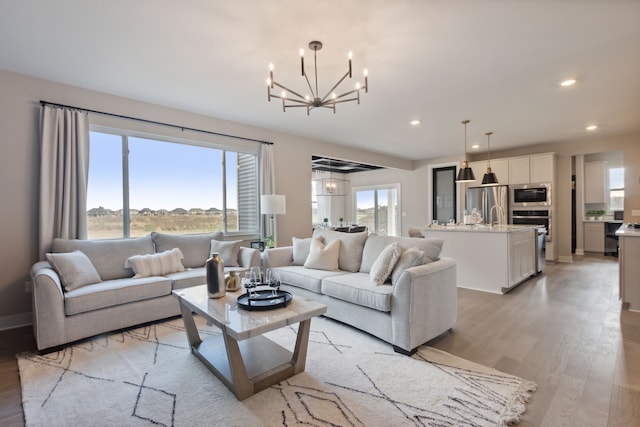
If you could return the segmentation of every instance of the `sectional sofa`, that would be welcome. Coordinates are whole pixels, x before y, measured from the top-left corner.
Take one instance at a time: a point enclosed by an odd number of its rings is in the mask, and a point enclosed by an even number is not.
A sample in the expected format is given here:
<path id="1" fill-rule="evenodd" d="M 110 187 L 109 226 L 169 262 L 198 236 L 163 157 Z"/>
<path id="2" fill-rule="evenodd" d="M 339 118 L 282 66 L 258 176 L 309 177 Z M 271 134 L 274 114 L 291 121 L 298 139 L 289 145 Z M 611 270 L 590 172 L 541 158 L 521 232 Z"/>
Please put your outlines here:
<path id="1" fill-rule="evenodd" d="M 219 251 L 225 263 L 225 268 L 259 266 L 261 262 L 260 253 L 257 249 L 242 247 L 240 241 L 224 242 L 222 233 L 210 233 L 187 235 L 176 235 L 153 232 L 150 236 L 128 239 L 90 240 L 74 240 L 54 239 L 47 261 L 37 262 L 31 269 L 33 284 L 32 303 L 34 332 L 38 349 L 43 350 L 106 332 L 179 315 L 180 307 L 171 290 L 202 284 L 206 282 L 205 263 L 211 251 Z"/>
<path id="2" fill-rule="evenodd" d="M 316 229 L 312 238 L 302 239 L 293 238 L 293 246 L 273 248 L 265 251 L 263 261 L 266 267 L 274 268 L 279 272 L 284 289 L 296 295 L 320 301 L 328 306 L 326 316 L 355 327 L 392 344 L 395 351 L 405 354 L 411 354 L 422 344 L 440 335 L 454 326 L 457 316 L 456 264 L 453 259 L 439 257 L 444 241 L 436 239 L 394 237 L 363 233 L 344 233 L 330 230 Z"/>

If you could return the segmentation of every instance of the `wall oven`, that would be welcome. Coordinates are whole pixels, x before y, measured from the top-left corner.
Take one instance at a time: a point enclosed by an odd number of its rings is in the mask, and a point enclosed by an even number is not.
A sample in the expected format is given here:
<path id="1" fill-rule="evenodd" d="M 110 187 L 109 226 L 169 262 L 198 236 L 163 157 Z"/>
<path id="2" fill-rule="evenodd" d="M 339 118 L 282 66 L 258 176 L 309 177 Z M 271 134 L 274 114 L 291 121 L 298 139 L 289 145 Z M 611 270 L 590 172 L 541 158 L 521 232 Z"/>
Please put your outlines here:
<path id="1" fill-rule="evenodd" d="M 537 184 L 528 184 L 510 185 L 511 197 L 510 199 L 512 208 L 525 208 L 543 206 L 551 206 L 551 184 L 547 183 L 541 183 Z"/>
<path id="2" fill-rule="evenodd" d="M 551 222 L 552 212 L 550 208 L 546 209 L 511 209 L 511 220 L 513 225 L 535 225 L 544 227 L 546 230 L 545 234 L 546 236 L 545 240 L 549 243 L 552 239 L 552 220 Z"/>

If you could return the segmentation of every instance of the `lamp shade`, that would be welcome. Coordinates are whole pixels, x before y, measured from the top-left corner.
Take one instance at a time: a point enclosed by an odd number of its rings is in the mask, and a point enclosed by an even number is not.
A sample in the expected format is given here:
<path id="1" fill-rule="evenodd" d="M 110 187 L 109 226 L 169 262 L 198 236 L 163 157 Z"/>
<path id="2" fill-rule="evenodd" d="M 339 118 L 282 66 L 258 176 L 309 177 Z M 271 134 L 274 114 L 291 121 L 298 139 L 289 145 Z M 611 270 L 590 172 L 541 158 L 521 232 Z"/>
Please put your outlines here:
<path id="1" fill-rule="evenodd" d="M 476 180 L 475 176 L 473 172 L 472 168 L 469 167 L 467 162 L 465 161 L 463 162 L 463 166 L 459 171 L 457 177 L 456 182 L 472 182 Z"/>
<path id="2" fill-rule="evenodd" d="M 283 195 L 277 195 L 274 194 L 270 195 L 261 195 L 261 210 L 263 214 L 273 214 L 273 215 L 286 213 L 286 197 Z"/>
<path id="3" fill-rule="evenodd" d="M 482 181 L 482 185 L 499 185 L 498 180 L 496 174 L 492 172 L 490 168 L 488 168 L 487 173 L 484 174 Z"/>

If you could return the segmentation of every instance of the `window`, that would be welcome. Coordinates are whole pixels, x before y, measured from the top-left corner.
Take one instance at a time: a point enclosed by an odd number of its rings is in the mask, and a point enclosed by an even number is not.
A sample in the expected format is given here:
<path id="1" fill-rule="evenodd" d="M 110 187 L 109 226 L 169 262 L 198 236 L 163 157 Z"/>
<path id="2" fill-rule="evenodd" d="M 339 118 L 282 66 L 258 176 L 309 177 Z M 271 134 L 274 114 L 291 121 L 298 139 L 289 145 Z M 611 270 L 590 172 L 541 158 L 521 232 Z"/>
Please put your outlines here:
<path id="1" fill-rule="evenodd" d="M 215 231 L 222 231 L 226 233 L 258 233 L 258 153 L 245 153 L 183 141 L 172 141 L 131 135 L 123 132 L 111 133 L 92 131 L 90 135 L 90 160 L 88 184 L 88 235 L 90 239 L 145 236 L 152 231 L 172 233 L 193 233 Z"/>
<path id="2" fill-rule="evenodd" d="M 353 188 L 353 192 L 354 208 L 355 212 L 353 217 L 358 225 L 362 226 L 366 226 L 369 231 L 384 235 L 395 236 L 399 236 L 400 234 L 399 199 L 400 187 L 398 183 L 391 185 Z"/>
<path id="3" fill-rule="evenodd" d="M 624 168 L 609 168 L 609 211 L 618 210 L 624 210 Z"/>

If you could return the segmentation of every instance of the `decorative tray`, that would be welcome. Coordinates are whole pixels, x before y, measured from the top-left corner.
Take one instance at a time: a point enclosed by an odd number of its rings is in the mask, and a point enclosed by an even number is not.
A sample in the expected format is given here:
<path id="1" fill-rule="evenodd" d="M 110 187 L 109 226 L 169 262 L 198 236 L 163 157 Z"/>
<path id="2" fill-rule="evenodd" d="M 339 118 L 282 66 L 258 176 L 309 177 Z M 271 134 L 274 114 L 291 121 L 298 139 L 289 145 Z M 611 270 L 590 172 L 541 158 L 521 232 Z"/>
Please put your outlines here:
<path id="1" fill-rule="evenodd" d="M 238 306 L 249 311 L 268 310 L 284 307 L 292 300 L 292 296 L 288 291 L 276 290 L 274 295 L 273 290 L 255 290 L 250 297 L 248 293 L 240 295 L 237 299 Z"/>

